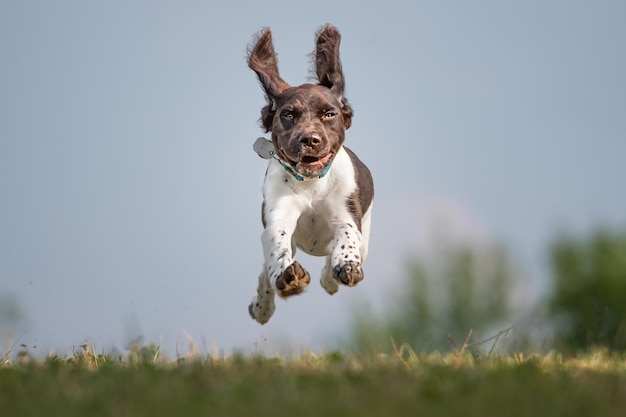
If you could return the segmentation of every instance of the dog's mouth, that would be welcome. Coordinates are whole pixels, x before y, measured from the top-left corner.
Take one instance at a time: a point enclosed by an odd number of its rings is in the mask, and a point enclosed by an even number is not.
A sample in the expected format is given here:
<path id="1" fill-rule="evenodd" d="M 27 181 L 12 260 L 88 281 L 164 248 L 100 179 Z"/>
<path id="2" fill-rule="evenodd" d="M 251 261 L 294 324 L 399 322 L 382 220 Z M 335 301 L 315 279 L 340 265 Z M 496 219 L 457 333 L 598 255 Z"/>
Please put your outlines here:
<path id="1" fill-rule="evenodd" d="M 324 166 L 329 160 L 331 156 L 331 154 L 330 153 L 325 156 L 321 158 L 309 155 L 306 155 L 301 158 L 299 162 L 300 165 L 309 167 L 313 167 L 317 165 L 321 165 Z"/>
<path id="2" fill-rule="evenodd" d="M 310 155 L 304 155 L 300 157 L 298 161 L 293 164 L 297 172 L 304 176 L 309 177 L 319 177 L 324 171 L 328 165 L 331 161 L 333 156 L 333 152 L 330 152 L 322 157 Z"/>

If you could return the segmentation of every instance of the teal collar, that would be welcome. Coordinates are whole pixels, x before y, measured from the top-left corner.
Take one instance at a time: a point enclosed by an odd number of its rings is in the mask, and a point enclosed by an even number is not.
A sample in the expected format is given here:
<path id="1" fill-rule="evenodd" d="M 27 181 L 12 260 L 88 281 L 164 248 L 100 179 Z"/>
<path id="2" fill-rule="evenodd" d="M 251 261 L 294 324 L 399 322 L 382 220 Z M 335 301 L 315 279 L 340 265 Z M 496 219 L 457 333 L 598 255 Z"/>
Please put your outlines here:
<path id="1" fill-rule="evenodd" d="M 261 157 L 265 159 L 274 159 L 278 161 L 286 171 L 290 173 L 296 180 L 300 182 L 308 180 L 323 178 L 328 172 L 332 164 L 332 161 L 325 167 L 322 173 L 318 177 L 314 178 L 305 177 L 297 173 L 293 167 L 279 157 L 272 142 L 260 136 L 253 145 L 253 150 Z"/>

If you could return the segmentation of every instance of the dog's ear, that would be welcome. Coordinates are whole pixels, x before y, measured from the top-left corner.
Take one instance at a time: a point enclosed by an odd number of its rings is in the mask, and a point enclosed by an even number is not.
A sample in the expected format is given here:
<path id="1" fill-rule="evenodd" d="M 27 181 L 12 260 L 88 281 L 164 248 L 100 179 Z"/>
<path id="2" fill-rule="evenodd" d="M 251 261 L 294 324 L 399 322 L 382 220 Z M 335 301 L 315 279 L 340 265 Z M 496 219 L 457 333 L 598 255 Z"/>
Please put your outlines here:
<path id="1" fill-rule="evenodd" d="M 314 53 L 314 61 L 317 78 L 320 84 L 327 87 L 337 96 L 341 103 L 344 118 L 344 122 L 346 129 L 350 127 L 353 111 L 344 95 L 345 83 L 340 57 L 339 51 L 341 36 L 337 28 L 330 24 L 326 24 L 319 29 L 316 35 L 316 49 Z"/>
<path id="2" fill-rule="evenodd" d="M 273 47 L 271 31 L 267 28 L 263 28 L 255 37 L 255 39 L 248 49 L 248 65 L 257 75 L 266 95 L 268 105 L 262 109 L 262 113 L 261 122 L 266 131 L 270 131 L 275 110 L 275 100 L 277 96 L 289 86 L 279 75 L 277 59 L 277 55 Z"/>

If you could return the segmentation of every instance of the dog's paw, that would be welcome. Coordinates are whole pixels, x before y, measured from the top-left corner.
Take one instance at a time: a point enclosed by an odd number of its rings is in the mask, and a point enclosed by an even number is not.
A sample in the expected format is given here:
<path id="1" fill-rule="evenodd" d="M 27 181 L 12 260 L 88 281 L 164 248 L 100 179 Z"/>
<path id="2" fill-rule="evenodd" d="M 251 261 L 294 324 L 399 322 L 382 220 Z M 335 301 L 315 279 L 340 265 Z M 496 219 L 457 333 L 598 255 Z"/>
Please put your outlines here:
<path id="1" fill-rule="evenodd" d="M 351 287 L 356 285 L 362 280 L 364 276 L 360 263 L 352 261 L 348 261 L 333 268 L 333 278 L 342 283 L 346 285 Z"/>
<path id="2" fill-rule="evenodd" d="M 329 295 L 334 295 L 339 289 L 339 287 L 338 283 L 335 279 L 331 280 L 322 280 L 324 279 L 320 280 L 321 285 L 324 289 Z"/>
<path id="3" fill-rule="evenodd" d="M 333 295 L 339 290 L 339 284 L 337 280 L 333 278 L 331 273 L 328 273 L 326 269 L 325 269 L 320 280 L 321 285 L 328 294 Z"/>
<path id="4" fill-rule="evenodd" d="M 276 287 L 280 296 L 284 298 L 302 293 L 310 282 L 310 274 L 295 260 L 291 265 L 289 265 L 281 275 L 276 280 Z"/>
<path id="5" fill-rule="evenodd" d="M 268 322 L 274 312 L 275 308 L 273 301 L 268 302 L 267 300 L 259 299 L 258 297 L 254 297 L 248 308 L 249 313 L 251 317 L 259 323 L 264 324 Z"/>

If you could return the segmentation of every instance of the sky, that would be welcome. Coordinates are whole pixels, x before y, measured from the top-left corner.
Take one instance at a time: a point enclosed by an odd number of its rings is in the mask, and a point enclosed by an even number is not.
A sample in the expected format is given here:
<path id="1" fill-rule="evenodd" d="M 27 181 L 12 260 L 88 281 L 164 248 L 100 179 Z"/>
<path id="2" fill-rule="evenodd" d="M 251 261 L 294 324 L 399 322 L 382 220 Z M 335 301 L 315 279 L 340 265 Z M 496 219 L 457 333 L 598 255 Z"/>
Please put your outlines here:
<path id="1" fill-rule="evenodd" d="M 400 287 L 410 258 L 427 250 L 441 233 L 459 240 L 505 243 L 526 272 L 530 300 L 548 289 L 545 252 L 551 238 L 560 232 L 585 233 L 597 227 L 626 227 L 626 141 L 624 135 L 626 116 L 626 3 L 618 1 L 336 1 L 325 6 L 277 1 L 23 1 L 0 2 L 0 303 L 16 302 L 22 319 L 13 323 L 0 351 L 16 341 L 36 353 L 71 352 L 71 347 L 92 342 L 98 349 L 123 349 L 135 340 L 160 345 L 167 354 L 187 350 L 190 337 L 200 350 L 223 352 L 278 349 L 285 345 L 294 351 L 330 349 L 344 337 L 358 303 L 381 305 Z M 255 33 L 263 27 L 271 27 L 282 77 L 293 86 L 310 81 L 309 53 L 313 50 L 315 29 L 329 21 L 342 31 L 341 54 L 346 81 L 346 95 L 356 112 L 345 142 L 372 169 L 376 188 L 369 256 L 364 266 L 366 280 L 331 297 L 317 284 L 322 260 L 298 253 L 297 258 L 312 274 L 312 284 L 304 295 L 278 302 L 274 317 L 263 327 L 251 319 L 247 311 L 262 266 L 260 204 L 265 163 L 252 150 L 253 141 L 262 134 L 258 121 L 265 98 L 254 73 L 246 67 L 245 52 Z"/>

